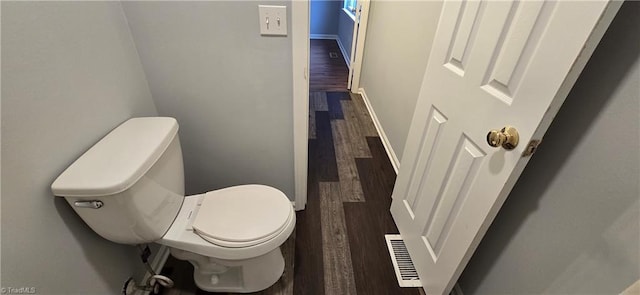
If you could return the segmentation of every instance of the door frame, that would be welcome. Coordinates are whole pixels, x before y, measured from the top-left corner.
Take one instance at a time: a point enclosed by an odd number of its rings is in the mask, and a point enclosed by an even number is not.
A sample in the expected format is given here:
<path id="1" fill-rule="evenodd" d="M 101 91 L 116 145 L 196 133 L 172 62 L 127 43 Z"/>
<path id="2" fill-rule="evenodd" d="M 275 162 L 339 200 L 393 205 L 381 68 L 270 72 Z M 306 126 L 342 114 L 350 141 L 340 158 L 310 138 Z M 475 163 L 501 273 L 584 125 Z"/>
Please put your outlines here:
<path id="1" fill-rule="evenodd" d="M 351 50 L 348 80 L 348 84 L 347 88 L 353 93 L 358 93 L 363 59 L 365 41 L 369 14 L 370 0 L 358 0 L 359 9 L 357 9 L 354 21 L 354 25 L 352 39 L 352 46 Z"/>
<path id="2" fill-rule="evenodd" d="M 304 210 L 307 201 L 308 143 L 309 91 L 310 33 L 310 0 L 296 0 L 291 2 L 291 18 L 292 68 L 293 140 L 294 152 L 294 188 L 295 194 L 293 203 L 296 210 Z M 359 0 L 363 3 L 354 23 L 354 37 L 357 32 L 358 40 L 353 38 L 352 45 L 351 62 L 349 66 L 350 72 L 348 87 L 354 94 L 358 91 L 363 58 L 365 39 L 369 12 L 370 0 Z M 360 27 L 357 21 L 360 16 Z"/>
<path id="3" fill-rule="evenodd" d="M 305 209 L 307 198 L 308 145 L 309 87 L 309 20 L 310 7 L 309 0 L 297 0 L 291 2 L 291 27 L 292 59 L 292 75 L 293 131 L 294 180 L 295 194 L 293 203 L 296 211 Z"/>

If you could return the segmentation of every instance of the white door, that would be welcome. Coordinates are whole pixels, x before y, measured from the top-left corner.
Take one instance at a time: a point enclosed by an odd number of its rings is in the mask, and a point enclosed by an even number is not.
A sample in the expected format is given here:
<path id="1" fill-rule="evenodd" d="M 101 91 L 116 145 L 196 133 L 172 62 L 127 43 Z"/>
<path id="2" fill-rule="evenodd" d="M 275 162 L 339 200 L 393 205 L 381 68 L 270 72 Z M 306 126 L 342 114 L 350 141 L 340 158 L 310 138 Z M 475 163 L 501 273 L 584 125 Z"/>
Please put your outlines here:
<path id="1" fill-rule="evenodd" d="M 353 36 L 351 49 L 348 82 L 347 88 L 354 92 L 354 93 L 358 91 L 361 72 L 364 49 L 370 2 L 370 0 L 357 0 L 356 5 L 355 18 L 353 30 Z"/>
<path id="2" fill-rule="evenodd" d="M 604 1 L 576 2 L 527 1 L 517 2 L 493 1 L 451 1 L 444 4 L 429 61 L 425 74 L 394 191 L 391 212 L 410 253 L 427 294 L 444 294 L 450 291 L 529 159 L 526 152 L 529 141 L 540 140 L 621 3 Z M 511 150 L 489 146 L 487 137 L 490 130 L 512 125 L 519 134 L 519 144 Z"/>

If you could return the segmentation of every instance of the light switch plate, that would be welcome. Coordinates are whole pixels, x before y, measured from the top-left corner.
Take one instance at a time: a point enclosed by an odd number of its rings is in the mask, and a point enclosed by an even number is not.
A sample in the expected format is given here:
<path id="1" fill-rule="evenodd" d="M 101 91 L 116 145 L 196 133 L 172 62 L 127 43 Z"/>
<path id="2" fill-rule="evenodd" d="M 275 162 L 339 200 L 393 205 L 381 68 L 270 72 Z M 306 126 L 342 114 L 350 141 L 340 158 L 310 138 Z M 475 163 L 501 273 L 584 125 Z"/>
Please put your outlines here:
<path id="1" fill-rule="evenodd" d="M 261 35 L 274 35 L 287 36 L 287 15 L 286 6 L 263 5 L 259 5 L 260 31 Z"/>

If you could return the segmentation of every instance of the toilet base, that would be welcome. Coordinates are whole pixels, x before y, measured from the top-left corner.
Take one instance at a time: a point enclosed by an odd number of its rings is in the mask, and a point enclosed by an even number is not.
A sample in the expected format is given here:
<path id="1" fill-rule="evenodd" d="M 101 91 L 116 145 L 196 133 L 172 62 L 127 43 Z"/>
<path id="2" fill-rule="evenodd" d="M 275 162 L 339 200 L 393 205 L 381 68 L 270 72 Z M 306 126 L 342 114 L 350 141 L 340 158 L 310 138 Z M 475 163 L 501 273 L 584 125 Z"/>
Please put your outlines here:
<path id="1" fill-rule="evenodd" d="M 209 257 L 186 251 L 174 248 L 170 248 L 171 255 L 178 259 L 189 261 L 194 267 L 194 279 L 197 286 L 204 291 L 215 292 L 224 292 L 247 293 L 264 290 L 277 282 L 284 272 L 284 260 L 279 246 L 277 248 L 261 256 L 243 260 L 229 260 Z"/>

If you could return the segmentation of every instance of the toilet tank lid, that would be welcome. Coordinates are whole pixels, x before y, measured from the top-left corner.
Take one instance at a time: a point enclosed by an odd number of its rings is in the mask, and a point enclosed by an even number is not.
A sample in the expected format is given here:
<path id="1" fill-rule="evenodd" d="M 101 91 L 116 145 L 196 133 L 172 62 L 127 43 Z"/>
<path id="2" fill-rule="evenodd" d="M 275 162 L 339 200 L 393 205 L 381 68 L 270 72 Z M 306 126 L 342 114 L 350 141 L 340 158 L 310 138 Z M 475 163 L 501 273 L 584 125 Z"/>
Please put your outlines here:
<path id="1" fill-rule="evenodd" d="M 178 132 L 178 124 L 174 118 L 166 117 L 143 117 L 129 119 L 110 132 L 81 156 L 58 177 L 51 186 L 53 194 L 57 196 L 68 197 L 93 197 L 117 194 L 129 188 L 134 184 L 148 171 L 164 152 Z"/>

